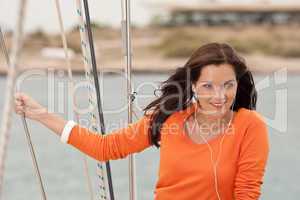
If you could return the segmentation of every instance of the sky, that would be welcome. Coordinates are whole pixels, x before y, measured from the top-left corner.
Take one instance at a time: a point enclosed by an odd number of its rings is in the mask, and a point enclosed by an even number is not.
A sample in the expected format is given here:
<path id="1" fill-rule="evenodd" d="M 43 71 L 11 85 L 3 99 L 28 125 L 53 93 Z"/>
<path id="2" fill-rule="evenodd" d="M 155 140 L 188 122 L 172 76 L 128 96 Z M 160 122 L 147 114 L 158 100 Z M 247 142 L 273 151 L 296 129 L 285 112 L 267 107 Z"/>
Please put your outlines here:
<path id="1" fill-rule="evenodd" d="M 41 29 L 47 32 L 55 32 L 59 30 L 55 5 L 55 0 L 28 0 L 25 24 L 25 32 L 33 31 L 37 29 Z M 154 15 L 160 14 L 164 11 L 158 8 L 160 4 L 171 3 L 176 3 L 184 5 L 199 3 L 209 0 L 135 0 L 131 0 L 132 16 L 132 22 L 137 25 L 144 25 L 148 23 Z M 108 24 L 116 27 L 120 25 L 121 15 L 121 6 L 120 4 L 121 0 L 89 0 L 91 16 L 93 21 L 104 24 Z M 19 2 L 21 0 L 0 0 L 0 25 L 6 28 L 13 29 L 15 25 Z M 64 20 L 64 25 L 68 28 L 76 24 L 77 20 L 75 9 L 76 7 L 75 0 L 60 0 L 60 3 Z M 286 2 L 294 4 L 298 2 L 299 4 L 299 0 L 268 0 L 273 3 L 282 3 Z M 235 3 L 241 1 L 233 0 L 216 0 L 225 3 Z M 243 3 L 255 2 L 255 0 L 243 0 Z M 260 0 L 256 0 L 257 3 Z"/>

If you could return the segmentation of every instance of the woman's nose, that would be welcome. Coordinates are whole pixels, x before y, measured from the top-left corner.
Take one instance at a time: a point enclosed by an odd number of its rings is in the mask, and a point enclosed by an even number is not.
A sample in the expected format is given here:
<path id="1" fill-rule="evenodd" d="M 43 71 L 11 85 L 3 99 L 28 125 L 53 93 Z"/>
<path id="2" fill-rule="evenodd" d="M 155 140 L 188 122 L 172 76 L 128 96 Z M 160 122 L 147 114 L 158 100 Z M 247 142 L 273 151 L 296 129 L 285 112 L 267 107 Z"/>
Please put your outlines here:
<path id="1" fill-rule="evenodd" d="M 217 87 L 217 85 L 214 89 L 214 97 L 215 99 L 220 101 L 220 102 L 225 100 L 225 91 L 224 87 L 219 87 L 221 86 Z"/>

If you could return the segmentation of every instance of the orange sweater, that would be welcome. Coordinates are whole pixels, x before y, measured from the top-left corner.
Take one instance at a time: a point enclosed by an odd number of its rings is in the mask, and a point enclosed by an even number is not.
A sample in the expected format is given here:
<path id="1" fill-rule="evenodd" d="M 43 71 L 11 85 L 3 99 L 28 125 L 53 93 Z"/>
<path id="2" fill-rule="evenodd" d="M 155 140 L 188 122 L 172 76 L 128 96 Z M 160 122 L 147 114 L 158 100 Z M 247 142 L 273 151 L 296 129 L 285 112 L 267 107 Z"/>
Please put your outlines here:
<path id="1" fill-rule="evenodd" d="M 260 189 L 262 182 L 269 151 L 267 128 L 262 119 L 257 112 L 242 108 L 237 113 L 232 123 L 233 129 L 224 133 L 209 141 L 214 153 L 214 162 L 218 153 L 221 139 L 224 137 L 220 158 L 217 169 L 218 171 L 218 190 L 222 200 L 251 200 L 258 199 L 260 195 Z M 207 144 L 195 144 L 184 132 L 183 125 L 184 120 L 194 111 L 194 105 L 185 110 L 175 113 L 168 118 L 163 127 L 161 133 L 160 163 L 159 172 L 159 177 L 155 191 L 155 200 L 216 200 L 217 198 L 210 154 Z M 149 121 L 149 117 L 143 117 L 137 122 L 125 128 L 104 136 L 91 132 L 77 125 L 72 129 L 68 139 L 68 143 L 90 156 L 101 161 L 124 158 L 129 154 L 139 152 L 150 146 L 148 134 Z"/>

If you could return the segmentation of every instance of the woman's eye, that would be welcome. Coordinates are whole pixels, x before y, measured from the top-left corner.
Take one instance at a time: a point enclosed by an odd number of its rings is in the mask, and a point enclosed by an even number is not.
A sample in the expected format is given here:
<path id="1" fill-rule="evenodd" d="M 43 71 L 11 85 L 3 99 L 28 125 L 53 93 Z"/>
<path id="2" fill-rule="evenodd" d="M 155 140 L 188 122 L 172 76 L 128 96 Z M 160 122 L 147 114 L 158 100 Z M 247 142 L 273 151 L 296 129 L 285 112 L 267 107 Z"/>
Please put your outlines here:
<path id="1" fill-rule="evenodd" d="M 225 86 L 225 88 L 230 88 L 234 87 L 234 83 L 226 83 Z"/>
<path id="2" fill-rule="evenodd" d="M 203 87 L 208 89 L 212 88 L 212 85 L 208 84 L 205 84 L 201 86 L 203 86 Z"/>

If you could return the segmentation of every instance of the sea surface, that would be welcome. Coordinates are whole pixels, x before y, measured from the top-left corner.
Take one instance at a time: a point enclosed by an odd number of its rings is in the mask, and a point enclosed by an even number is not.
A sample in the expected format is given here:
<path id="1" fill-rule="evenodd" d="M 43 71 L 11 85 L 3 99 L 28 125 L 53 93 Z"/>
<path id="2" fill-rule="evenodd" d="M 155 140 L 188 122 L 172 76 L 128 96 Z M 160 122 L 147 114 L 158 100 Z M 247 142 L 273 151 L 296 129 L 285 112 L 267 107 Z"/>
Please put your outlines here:
<path id="1" fill-rule="evenodd" d="M 300 136 L 299 113 L 300 94 L 299 90 L 300 82 L 300 76 L 290 74 L 286 77 L 276 77 L 271 73 L 266 75 L 255 75 L 255 80 L 259 88 L 258 111 L 268 120 L 271 150 L 263 186 L 263 193 L 261 199 L 272 200 L 294 200 L 299 199 L 300 193 L 299 179 L 300 175 Z M 89 198 L 83 163 L 83 155 L 79 151 L 68 145 L 61 143 L 56 135 L 43 126 L 36 122 L 28 120 L 29 126 L 39 165 L 49 200 L 80 200 Z M 13 118 L 5 168 L 3 199 L 8 200 L 28 200 L 41 199 L 38 186 L 24 132 L 20 118 L 13 113 Z M 19 79 L 20 90 L 29 94 L 51 110 L 60 114 L 68 119 L 72 119 L 72 110 L 68 99 L 68 84 L 66 75 L 60 72 L 43 73 L 37 72 L 33 75 L 23 74 Z M 106 74 L 102 77 L 103 95 L 103 106 L 105 119 L 108 133 L 119 127 L 124 127 L 127 118 L 126 109 L 126 85 L 125 78 L 120 75 L 112 74 Z M 147 200 L 154 198 L 153 192 L 158 173 L 159 157 L 159 150 L 152 147 L 136 155 L 136 166 L 137 194 L 139 200 Z M 137 94 L 135 101 L 135 111 L 139 118 L 142 114 L 141 109 L 154 98 L 153 92 L 160 82 L 167 78 L 169 74 L 139 73 L 133 76 L 135 90 Z M 116 199 L 123 200 L 128 200 L 128 159 L 111 161 L 113 182 Z M 88 96 L 87 88 L 84 84 L 85 78 L 81 75 L 76 75 L 76 98 L 77 104 L 82 112 L 88 105 L 87 100 Z M 88 163 L 94 191 L 97 191 L 96 161 L 88 158 Z M 4 94 L 6 87 L 6 77 L 2 76 L 0 80 L 0 113 L 3 114 Z M 87 123 L 87 115 L 81 115 L 81 123 Z M 284 118 L 286 112 L 288 118 Z"/>

